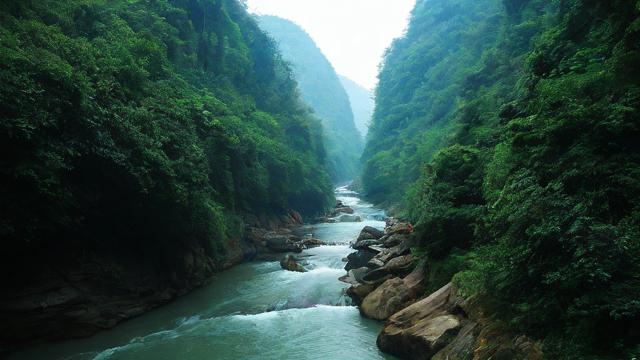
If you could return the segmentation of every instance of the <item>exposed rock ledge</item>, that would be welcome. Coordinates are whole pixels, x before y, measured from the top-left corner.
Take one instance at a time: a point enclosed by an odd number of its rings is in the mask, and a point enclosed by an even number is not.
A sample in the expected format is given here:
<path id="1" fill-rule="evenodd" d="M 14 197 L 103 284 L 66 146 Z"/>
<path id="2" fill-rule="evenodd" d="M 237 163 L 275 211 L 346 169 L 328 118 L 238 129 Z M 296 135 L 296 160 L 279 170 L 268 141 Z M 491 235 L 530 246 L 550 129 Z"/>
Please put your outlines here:
<path id="1" fill-rule="evenodd" d="M 364 228 L 352 247 L 358 250 L 350 255 L 346 267 L 349 273 L 340 279 L 352 285 L 346 292 L 359 307 L 363 316 L 379 320 L 388 320 L 378 337 L 377 344 L 381 350 L 404 359 L 419 360 L 427 359 L 444 360 L 508 360 L 515 359 L 538 360 L 543 358 L 539 345 L 526 337 L 510 333 L 505 325 L 488 317 L 490 311 L 484 308 L 478 300 L 467 301 L 459 296 L 456 287 L 449 283 L 424 299 L 418 300 L 424 291 L 427 266 L 423 263 L 416 264 L 410 253 L 412 228 L 409 224 L 390 219 L 383 233 L 370 228 Z"/>
<path id="2" fill-rule="evenodd" d="M 232 240 L 226 245 L 227 255 L 223 261 L 214 261 L 201 246 L 187 246 L 172 255 L 173 263 L 165 264 L 164 268 L 171 267 L 166 274 L 159 274 L 152 259 L 136 259 L 127 263 L 117 256 L 108 257 L 103 254 L 83 254 L 76 256 L 62 252 L 49 254 L 45 258 L 33 260 L 42 266 L 38 269 L 30 268 L 31 273 L 26 274 L 16 273 L 16 277 L 22 276 L 25 280 L 14 288 L 8 287 L 0 296 L 0 317 L 2 321 L 0 328 L 0 355 L 18 345 L 47 340 L 60 340 L 90 336 L 102 330 L 111 328 L 123 321 L 140 315 L 208 283 L 217 272 L 231 267 L 264 252 L 295 252 L 303 248 L 321 245 L 320 240 L 295 236 L 290 229 L 302 225 L 302 218 L 295 210 L 283 215 L 248 217 L 244 220 L 250 225 L 245 233 L 246 238 Z"/>

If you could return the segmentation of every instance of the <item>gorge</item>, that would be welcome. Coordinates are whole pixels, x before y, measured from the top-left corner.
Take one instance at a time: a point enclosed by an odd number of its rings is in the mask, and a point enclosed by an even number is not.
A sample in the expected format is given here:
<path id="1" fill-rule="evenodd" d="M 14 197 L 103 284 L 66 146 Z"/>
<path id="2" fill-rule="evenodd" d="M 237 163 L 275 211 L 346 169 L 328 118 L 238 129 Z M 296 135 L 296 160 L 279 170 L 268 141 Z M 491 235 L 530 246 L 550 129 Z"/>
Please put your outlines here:
<path id="1" fill-rule="evenodd" d="M 636 0 L 416 0 L 405 32 L 391 43 L 380 59 L 376 86 L 372 92 L 351 80 L 353 75 L 318 31 L 334 34 L 333 43 L 374 43 L 376 39 L 337 32 L 322 16 L 351 17 L 352 30 L 366 23 L 358 18 L 391 9 L 394 3 L 374 0 L 360 7 L 361 13 L 339 13 L 349 6 L 323 3 L 323 13 L 302 13 L 297 21 L 280 14 L 251 14 L 252 0 L 27 0 L 0 2 L 0 235 L 3 243 L 0 253 L 0 357 L 14 359 L 434 359 L 438 360 L 543 359 L 632 360 L 640 357 L 640 50 L 640 2 Z"/>

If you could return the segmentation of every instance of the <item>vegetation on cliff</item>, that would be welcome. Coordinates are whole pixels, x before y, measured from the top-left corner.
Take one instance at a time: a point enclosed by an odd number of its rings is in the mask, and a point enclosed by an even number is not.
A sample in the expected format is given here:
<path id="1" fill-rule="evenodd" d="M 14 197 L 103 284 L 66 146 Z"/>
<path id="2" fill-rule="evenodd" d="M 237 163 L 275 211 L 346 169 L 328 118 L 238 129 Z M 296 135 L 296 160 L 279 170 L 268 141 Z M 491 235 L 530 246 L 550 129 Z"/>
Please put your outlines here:
<path id="1" fill-rule="evenodd" d="M 637 354 L 640 337 L 637 322 L 640 317 L 640 269 L 636 261 L 640 255 L 640 118 L 640 3 L 633 1 L 564 0 L 552 2 L 537 0 L 418 0 L 406 35 L 395 42 L 386 55 L 377 92 L 375 113 L 364 157 L 363 186 L 374 201 L 405 204 L 406 216 L 418 224 L 419 247 L 444 283 L 456 272 L 455 280 L 467 294 L 484 293 L 498 305 L 499 315 L 514 327 L 543 341 L 548 358 L 630 358 Z"/>
<path id="2" fill-rule="evenodd" d="M 325 135 L 328 162 L 332 179 L 337 183 L 355 179 L 359 173 L 360 165 L 360 156 L 362 152 L 362 139 L 354 123 L 354 117 L 349 98 L 329 60 L 324 56 L 311 37 L 301 28 L 291 21 L 274 16 L 259 16 L 259 25 L 270 34 L 276 41 L 284 59 L 290 63 L 298 83 L 302 97 L 311 107 L 316 115 L 322 122 Z"/>
<path id="3" fill-rule="evenodd" d="M 4 275 L 15 274 L 12 280 L 20 286 L 43 266 L 54 266 L 64 258 L 81 259 L 74 255 L 94 253 L 137 264 L 149 263 L 157 272 L 175 277 L 175 266 L 185 249 L 201 248 L 217 265 L 227 257 L 228 242 L 242 236 L 242 215 L 281 214 L 293 208 L 310 215 L 322 211 L 331 201 L 331 183 L 324 166 L 326 159 L 321 127 L 298 98 L 296 82 L 288 65 L 282 60 L 273 41 L 263 33 L 238 0 L 191 0 L 123 1 L 78 0 L 64 1 L 33 1 L 4 1 L 0 3 L 0 145 L 3 154 L 0 166 L 2 180 L 0 233 L 3 240 L 2 262 Z"/>

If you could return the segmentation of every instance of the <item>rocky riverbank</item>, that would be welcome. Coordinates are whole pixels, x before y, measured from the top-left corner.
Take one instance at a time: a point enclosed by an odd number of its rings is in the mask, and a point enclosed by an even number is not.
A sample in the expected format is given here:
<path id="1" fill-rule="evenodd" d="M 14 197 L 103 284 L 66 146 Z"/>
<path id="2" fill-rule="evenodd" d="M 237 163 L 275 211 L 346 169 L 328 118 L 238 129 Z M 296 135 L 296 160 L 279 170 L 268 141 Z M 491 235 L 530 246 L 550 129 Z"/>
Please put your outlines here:
<path id="1" fill-rule="evenodd" d="M 491 307 L 479 298 L 465 298 L 460 295 L 455 285 L 451 282 L 432 294 L 425 294 L 430 265 L 415 258 L 411 251 L 414 244 L 411 224 L 389 219 L 384 232 L 370 227 L 364 228 L 352 246 L 356 251 L 348 256 L 345 268 L 349 273 L 339 280 L 350 284 L 347 293 L 359 307 L 362 316 L 387 322 L 378 337 L 377 344 L 381 350 L 404 359 L 469 360 L 512 359 L 542 360 L 542 353 L 539 345 L 525 336 L 511 333 L 505 324 L 491 318 Z"/>
<path id="2" fill-rule="evenodd" d="M 291 211 L 287 214 L 275 216 L 248 217 L 246 228 L 226 245 L 227 253 L 223 259 L 212 259 L 201 246 L 193 246 L 173 255 L 175 263 L 165 265 L 172 269 L 168 276 L 149 269 L 158 268 L 143 259 L 134 263 L 123 263 L 120 258 L 91 254 L 71 258 L 67 261 L 51 261 L 51 265 L 43 265 L 47 270 L 28 277 L 35 280 L 19 289 L 5 292 L 0 297 L 0 315 L 3 321 L 0 331 L 0 354 L 17 346 L 42 341 L 60 340 L 90 336 L 102 330 L 111 328 L 125 320 L 138 316 L 206 284 L 219 272 L 259 256 L 279 257 L 282 252 L 301 252 L 304 248 L 322 244 L 319 240 L 295 234 L 295 230 L 303 224 L 303 219 L 297 212 Z M 60 256 L 52 253 L 52 258 Z"/>

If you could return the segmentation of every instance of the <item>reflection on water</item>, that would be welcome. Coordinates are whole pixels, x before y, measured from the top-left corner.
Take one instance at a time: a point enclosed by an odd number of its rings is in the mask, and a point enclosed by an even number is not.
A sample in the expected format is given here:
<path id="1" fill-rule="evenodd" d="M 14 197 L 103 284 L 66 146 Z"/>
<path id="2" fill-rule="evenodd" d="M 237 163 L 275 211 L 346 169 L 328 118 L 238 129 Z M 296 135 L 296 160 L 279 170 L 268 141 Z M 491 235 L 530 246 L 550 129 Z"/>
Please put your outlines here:
<path id="1" fill-rule="evenodd" d="M 309 233 L 331 245 L 305 250 L 302 255 L 304 265 L 309 271 L 305 273 L 283 271 L 276 261 L 246 263 L 218 275 L 209 285 L 158 309 L 91 338 L 41 346 L 12 356 L 11 359 L 67 359 L 71 360 L 98 359 L 183 359 L 187 360 L 270 359 L 393 359 L 376 349 L 375 340 L 382 324 L 360 317 L 357 308 L 350 306 L 343 293 L 347 286 L 336 279 L 345 273 L 343 259 L 352 251 L 347 244 L 355 240 L 364 225 L 383 228 L 384 213 L 357 198 L 355 193 L 342 188 L 337 191 L 338 199 L 355 210 L 365 221 L 358 223 L 319 224 L 305 227 L 305 233 Z"/>

